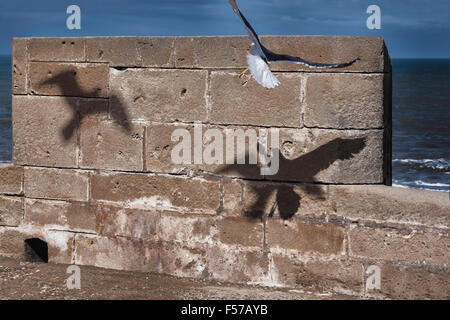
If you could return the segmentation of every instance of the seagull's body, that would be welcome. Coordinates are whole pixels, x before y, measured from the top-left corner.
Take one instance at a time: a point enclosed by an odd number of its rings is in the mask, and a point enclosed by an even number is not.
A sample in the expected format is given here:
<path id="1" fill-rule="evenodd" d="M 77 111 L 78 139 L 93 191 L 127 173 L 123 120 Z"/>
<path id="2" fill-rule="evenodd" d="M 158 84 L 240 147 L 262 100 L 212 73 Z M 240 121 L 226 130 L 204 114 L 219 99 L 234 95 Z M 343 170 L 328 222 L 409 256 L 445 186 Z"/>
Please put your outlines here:
<path id="1" fill-rule="evenodd" d="M 277 62 L 285 62 L 305 65 L 311 68 L 335 68 L 348 66 L 359 60 L 359 58 L 345 63 L 327 64 L 312 62 L 296 57 L 274 53 L 262 45 L 257 34 L 237 6 L 236 0 L 228 0 L 235 12 L 243 22 L 249 35 L 251 42 L 251 53 L 247 53 L 247 62 L 251 73 L 255 80 L 261 85 L 267 88 L 274 88 L 280 84 L 279 80 L 275 76 L 270 69 L 269 64 Z"/>

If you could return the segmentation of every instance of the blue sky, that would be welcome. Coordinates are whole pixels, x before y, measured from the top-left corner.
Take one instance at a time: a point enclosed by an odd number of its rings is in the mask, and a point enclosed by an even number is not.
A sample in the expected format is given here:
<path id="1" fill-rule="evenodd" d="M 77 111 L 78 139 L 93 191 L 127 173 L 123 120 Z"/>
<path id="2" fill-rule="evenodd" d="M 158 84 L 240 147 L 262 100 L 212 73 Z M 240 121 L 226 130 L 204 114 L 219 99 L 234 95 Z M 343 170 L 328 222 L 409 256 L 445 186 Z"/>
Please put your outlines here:
<path id="1" fill-rule="evenodd" d="M 45 0 L 33 1 L 15 0 L 11 1 L 3 0 L 0 5 L 0 54 L 9 54 L 11 38 L 26 36 L 85 36 L 108 35 L 135 35 L 140 36 L 163 35 L 244 35 L 245 30 L 226 0 L 126 0 L 69 0 Z M 386 40 L 391 57 L 396 58 L 450 58 L 450 0 L 275 0 L 238 0 L 238 5 L 259 34 L 296 35 L 358 35 L 381 36 Z M 381 8 L 382 18 L 382 30 L 370 30 L 366 28 L 367 6 L 375 4 Z M 71 3 L 81 7 L 81 30 L 67 30 L 66 25 L 66 9 Z"/>

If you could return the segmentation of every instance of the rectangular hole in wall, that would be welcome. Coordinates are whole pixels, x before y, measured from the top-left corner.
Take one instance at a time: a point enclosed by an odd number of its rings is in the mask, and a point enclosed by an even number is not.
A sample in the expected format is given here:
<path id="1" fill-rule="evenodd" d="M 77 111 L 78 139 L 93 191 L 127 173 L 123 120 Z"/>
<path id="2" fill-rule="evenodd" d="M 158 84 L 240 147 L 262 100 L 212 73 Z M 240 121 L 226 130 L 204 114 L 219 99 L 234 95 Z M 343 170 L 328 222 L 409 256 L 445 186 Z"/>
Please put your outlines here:
<path id="1" fill-rule="evenodd" d="M 47 263 L 48 261 L 48 244 L 44 241 L 38 238 L 33 238 L 29 239 L 24 240 L 24 252 L 25 260 L 29 262 L 43 262 Z"/>

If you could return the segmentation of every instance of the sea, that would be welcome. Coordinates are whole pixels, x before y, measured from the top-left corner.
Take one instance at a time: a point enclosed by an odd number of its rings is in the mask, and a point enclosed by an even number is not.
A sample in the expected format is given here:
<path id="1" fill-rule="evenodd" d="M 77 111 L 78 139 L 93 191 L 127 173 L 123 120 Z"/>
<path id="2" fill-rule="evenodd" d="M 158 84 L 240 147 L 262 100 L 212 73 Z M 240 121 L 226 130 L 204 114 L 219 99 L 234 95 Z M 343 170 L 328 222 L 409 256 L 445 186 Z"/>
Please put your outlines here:
<path id="1" fill-rule="evenodd" d="M 450 59 L 393 59 L 393 161 L 393 185 L 398 187 L 448 191 L 450 187 Z M 12 157 L 11 108 L 11 56 L 0 56 L 0 162 L 10 162 Z"/>

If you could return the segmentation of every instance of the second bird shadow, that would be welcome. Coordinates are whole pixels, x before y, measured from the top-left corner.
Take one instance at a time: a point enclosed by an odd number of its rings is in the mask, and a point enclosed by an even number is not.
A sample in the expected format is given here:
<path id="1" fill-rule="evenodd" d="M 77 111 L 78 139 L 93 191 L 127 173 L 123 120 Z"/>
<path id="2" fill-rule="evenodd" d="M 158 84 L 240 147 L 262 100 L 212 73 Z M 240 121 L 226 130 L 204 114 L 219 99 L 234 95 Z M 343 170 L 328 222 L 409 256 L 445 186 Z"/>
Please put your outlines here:
<path id="1" fill-rule="evenodd" d="M 289 219 L 297 213 L 301 205 L 301 196 L 295 190 L 296 187 L 300 188 L 305 194 L 314 195 L 314 198 L 319 199 L 324 197 L 322 186 L 317 183 L 317 174 L 331 166 L 336 160 L 346 160 L 352 158 L 363 150 L 366 145 L 366 138 L 361 137 L 359 138 L 336 138 L 324 144 L 312 151 L 292 160 L 286 158 L 279 151 L 279 169 L 278 173 L 264 180 L 268 182 L 275 181 L 296 181 L 290 184 L 284 183 L 277 183 L 267 184 L 271 187 L 260 188 L 257 184 L 248 184 L 253 193 L 257 195 L 256 199 L 249 208 L 244 208 L 244 214 L 249 217 L 254 218 L 259 218 L 266 214 L 270 217 L 272 217 L 277 207 L 279 214 L 282 219 Z M 245 179 L 254 179 L 253 173 L 259 169 L 258 165 L 240 164 L 233 164 L 225 167 L 218 172 L 219 174 L 236 173 L 241 177 Z M 267 212 L 269 197 L 275 193 L 275 201 Z"/>

